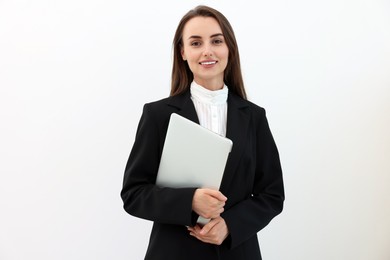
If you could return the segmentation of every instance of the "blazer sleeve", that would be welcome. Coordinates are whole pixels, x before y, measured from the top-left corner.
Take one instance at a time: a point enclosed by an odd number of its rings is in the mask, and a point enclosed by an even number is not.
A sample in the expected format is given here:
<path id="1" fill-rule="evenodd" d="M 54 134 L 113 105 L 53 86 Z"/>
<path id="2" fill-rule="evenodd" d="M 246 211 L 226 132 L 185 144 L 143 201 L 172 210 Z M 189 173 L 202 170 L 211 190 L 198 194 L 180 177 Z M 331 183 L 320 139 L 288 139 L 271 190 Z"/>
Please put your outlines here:
<path id="1" fill-rule="evenodd" d="M 126 165 L 121 194 L 125 211 L 134 216 L 153 221 L 167 224 L 192 225 L 196 222 L 197 217 L 192 210 L 192 199 L 196 188 L 163 188 L 155 185 L 162 149 L 166 133 L 166 128 L 157 107 L 150 104 L 145 104 L 137 130 L 135 140 Z"/>
<path id="2" fill-rule="evenodd" d="M 230 248 L 233 248 L 255 235 L 259 231 L 269 224 L 272 219 L 282 211 L 284 200 L 284 190 L 281 165 L 278 151 L 269 127 L 265 114 L 265 110 L 263 109 L 258 113 L 256 131 L 256 146 L 255 163 L 256 167 L 252 193 L 248 198 L 238 203 L 220 215 L 226 220 L 230 235 L 226 242 Z M 243 171 L 237 174 L 245 174 Z"/>

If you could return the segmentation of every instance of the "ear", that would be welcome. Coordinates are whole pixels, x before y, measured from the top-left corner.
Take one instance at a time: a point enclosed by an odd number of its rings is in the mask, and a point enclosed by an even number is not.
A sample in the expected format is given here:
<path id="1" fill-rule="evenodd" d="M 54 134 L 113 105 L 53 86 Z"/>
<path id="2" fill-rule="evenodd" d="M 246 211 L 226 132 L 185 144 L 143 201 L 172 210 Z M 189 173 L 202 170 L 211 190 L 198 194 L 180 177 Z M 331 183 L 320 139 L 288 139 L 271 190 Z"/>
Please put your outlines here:
<path id="1" fill-rule="evenodd" d="M 185 49 L 181 48 L 181 55 L 183 60 L 186 61 L 187 60 L 185 54 L 184 55 L 184 50 Z"/>

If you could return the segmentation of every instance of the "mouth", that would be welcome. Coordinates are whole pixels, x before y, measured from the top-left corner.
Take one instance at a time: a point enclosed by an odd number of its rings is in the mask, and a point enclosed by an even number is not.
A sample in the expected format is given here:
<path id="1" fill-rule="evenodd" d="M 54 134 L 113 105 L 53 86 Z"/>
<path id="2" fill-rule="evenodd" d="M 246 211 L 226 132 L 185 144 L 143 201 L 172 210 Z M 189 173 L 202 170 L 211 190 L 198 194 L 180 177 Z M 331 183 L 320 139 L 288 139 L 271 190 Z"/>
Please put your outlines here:
<path id="1" fill-rule="evenodd" d="M 210 61 L 204 61 L 198 63 L 201 65 L 213 65 L 217 63 L 219 61 L 212 60 Z"/>

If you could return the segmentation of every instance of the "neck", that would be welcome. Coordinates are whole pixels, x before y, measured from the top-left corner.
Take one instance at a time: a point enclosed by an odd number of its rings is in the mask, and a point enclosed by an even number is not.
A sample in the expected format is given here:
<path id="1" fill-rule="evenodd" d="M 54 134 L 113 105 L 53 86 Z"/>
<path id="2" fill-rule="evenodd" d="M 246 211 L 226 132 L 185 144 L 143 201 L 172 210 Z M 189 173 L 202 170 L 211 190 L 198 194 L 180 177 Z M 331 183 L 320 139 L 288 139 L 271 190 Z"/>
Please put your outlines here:
<path id="1" fill-rule="evenodd" d="M 214 79 L 208 80 L 196 78 L 193 80 L 199 85 L 209 90 L 213 91 L 222 89 L 224 87 L 224 83 L 222 79 Z"/>

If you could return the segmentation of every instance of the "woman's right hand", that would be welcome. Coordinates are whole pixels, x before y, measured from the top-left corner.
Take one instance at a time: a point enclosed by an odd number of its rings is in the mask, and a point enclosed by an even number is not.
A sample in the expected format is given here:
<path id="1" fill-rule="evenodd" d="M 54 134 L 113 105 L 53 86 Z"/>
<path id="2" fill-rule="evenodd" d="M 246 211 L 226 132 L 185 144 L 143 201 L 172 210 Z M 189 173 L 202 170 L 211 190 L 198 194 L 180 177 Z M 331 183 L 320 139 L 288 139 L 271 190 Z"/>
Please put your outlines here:
<path id="1" fill-rule="evenodd" d="M 225 203 L 227 199 L 220 191 L 209 189 L 197 189 L 194 194 L 192 204 L 192 209 L 199 215 L 204 218 L 209 219 L 215 218 L 219 217 L 224 210 Z"/>

